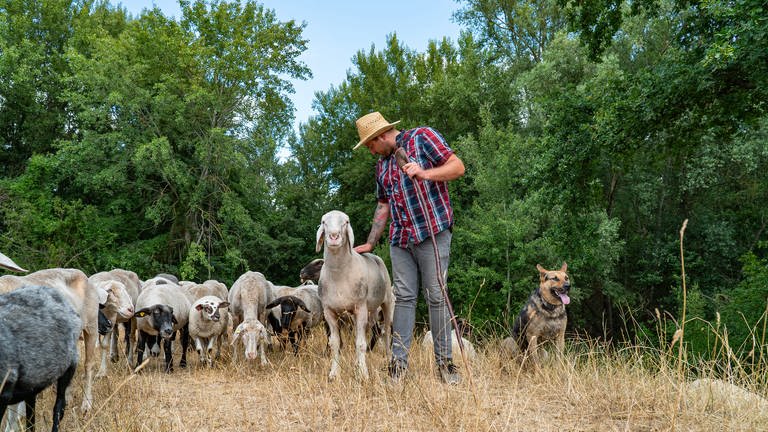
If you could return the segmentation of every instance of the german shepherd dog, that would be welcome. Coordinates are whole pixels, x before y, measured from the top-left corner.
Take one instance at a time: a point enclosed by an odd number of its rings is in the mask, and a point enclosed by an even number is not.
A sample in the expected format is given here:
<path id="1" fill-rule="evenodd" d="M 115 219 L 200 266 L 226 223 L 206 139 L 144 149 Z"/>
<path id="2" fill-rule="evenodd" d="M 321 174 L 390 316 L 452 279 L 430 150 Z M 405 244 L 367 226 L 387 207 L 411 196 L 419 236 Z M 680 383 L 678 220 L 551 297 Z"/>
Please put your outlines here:
<path id="1" fill-rule="evenodd" d="M 557 351 L 562 353 L 564 346 L 564 341 L 567 318 L 565 306 L 571 302 L 568 295 L 571 285 L 567 270 L 567 263 L 564 262 L 560 270 L 550 271 L 537 264 L 540 277 L 540 284 L 531 294 L 527 302 L 521 310 L 513 325 L 512 338 L 521 352 L 530 356 L 533 360 L 537 360 L 537 349 L 543 342 L 554 341 Z"/>

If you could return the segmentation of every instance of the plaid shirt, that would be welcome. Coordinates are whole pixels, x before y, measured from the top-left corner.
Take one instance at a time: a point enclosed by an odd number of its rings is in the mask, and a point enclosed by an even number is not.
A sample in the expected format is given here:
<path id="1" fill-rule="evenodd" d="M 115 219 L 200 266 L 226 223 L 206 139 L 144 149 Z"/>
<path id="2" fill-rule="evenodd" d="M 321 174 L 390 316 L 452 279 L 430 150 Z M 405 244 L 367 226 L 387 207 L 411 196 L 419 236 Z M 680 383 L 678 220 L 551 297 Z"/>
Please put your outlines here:
<path id="1" fill-rule="evenodd" d="M 416 190 L 417 183 L 413 181 L 397 166 L 394 152 L 390 156 L 379 159 L 376 166 L 377 198 L 380 202 L 389 202 L 391 220 L 389 238 L 391 245 L 406 248 L 410 240 L 417 245 L 428 238 L 430 234 L 427 223 L 431 223 L 434 235 L 452 227 L 453 223 L 453 213 L 449 198 L 447 182 L 422 180 L 418 184 L 425 201 L 426 209 L 421 208 Z M 429 127 L 419 127 L 401 132 L 396 139 L 397 146 L 405 149 L 410 160 L 419 164 L 424 170 L 444 164 L 454 153 L 439 132 Z M 429 218 L 425 218 L 425 211 L 429 213 Z"/>

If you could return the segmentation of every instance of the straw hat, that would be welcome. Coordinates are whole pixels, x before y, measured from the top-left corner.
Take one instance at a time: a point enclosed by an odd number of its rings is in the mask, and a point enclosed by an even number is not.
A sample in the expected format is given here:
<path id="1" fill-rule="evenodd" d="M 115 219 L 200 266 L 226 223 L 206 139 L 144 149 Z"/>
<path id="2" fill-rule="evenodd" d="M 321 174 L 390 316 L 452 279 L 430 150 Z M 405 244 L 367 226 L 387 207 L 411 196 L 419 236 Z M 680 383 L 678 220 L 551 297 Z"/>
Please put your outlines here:
<path id="1" fill-rule="evenodd" d="M 382 133 L 392 128 L 401 121 L 400 120 L 390 123 L 378 112 L 372 112 L 361 117 L 356 121 L 356 125 L 360 140 L 353 148 L 354 150 L 370 141 Z"/>

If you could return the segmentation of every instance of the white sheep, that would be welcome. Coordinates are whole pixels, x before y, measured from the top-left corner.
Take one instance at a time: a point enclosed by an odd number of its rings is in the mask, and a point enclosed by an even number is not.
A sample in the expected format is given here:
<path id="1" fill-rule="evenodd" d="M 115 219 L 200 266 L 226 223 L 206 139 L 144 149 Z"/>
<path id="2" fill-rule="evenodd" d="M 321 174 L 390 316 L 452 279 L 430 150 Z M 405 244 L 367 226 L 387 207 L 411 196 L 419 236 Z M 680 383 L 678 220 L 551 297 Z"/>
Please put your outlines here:
<path id="1" fill-rule="evenodd" d="M 84 369 L 85 373 L 84 382 L 84 395 L 80 410 L 84 413 L 90 412 L 93 402 L 93 391 L 94 371 L 96 363 L 96 348 L 98 340 L 98 292 L 83 272 L 77 269 L 54 268 L 41 270 L 24 276 L 5 275 L 0 278 L 0 293 L 6 293 L 27 285 L 52 287 L 60 291 L 70 303 L 79 316 L 82 324 L 82 334 L 84 342 Z"/>
<path id="2" fill-rule="evenodd" d="M 142 283 L 137 274 L 133 271 L 116 268 L 106 272 L 100 272 L 90 276 L 89 279 L 93 282 L 108 280 L 115 280 L 124 284 L 126 290 L 130 296 L 134 307 L 141 291 Z M 117 320 L 123 323 L 124 331 L 124 352 L 129 366 L 133 366 L 133 352 L 132 347 L 136 342 L 136 318 L 132 316 L 130 320 L 123 322 L 119 319 Z M 119 358 L 118 349 L 119 329 L 118 322 L 115 322 L 115 327 L 111 333 L 110 350 L 110 361 L 117 362 Z"/>
<path id="3" fill-rule="evenodd" d="M 323 304 L 324 316 L 329 328 L 329 343 L 332 353 L 331 369 L 328 376 L 332 380 L 338 376 L 340 355 L 339 315 L 347 311 L 354 316 L 356 332 L 356 352 L 358 367 L 361 378 L 368 379 L 368 374 L 365 357 L 367 347 L 366 332 L 373 326 L 377 313 L 377 308 L 381 307 L 384 318 L 383 332 L 386 354 L 389 355 L 392 319 L 394 310 L 394 295 L 388 272 L 382 259 L 370 253 L 360 254 L 354 251 L 354 235 L 348 216 L 343 212 L 334 210 L 324 215 L 316 235 L 316 251 L 319 252 L 324 245 L 324 260 L 319 279 L 319 294 Z"/>
<path id="4" fill-rule="evenodd" d="M 248 271 L 239 277 L 232 285 L 228 295 L 233 321 L 234 334 L 232 342 L 233 348 L 232 362 L 236 362 L 237 355 L 237 340 L 242 340 L 245 347 L 245 357 L 249 360 L 255 359 L 257 354 L 256 349 L 270 339 L 263 325 L 266 320 L 266 305 L 272 297 L 273 285 L 259 272 Z M 262 366 L 267 363 L 264 350 L 259 348 L 258 352 Z"/>
<path id="5" fill-rule="evenodd" d="M 53 409 L 52 431 L 57 431 L 66 406 L 66 394 L 78 365 L 78 338 L 83 326 L 80 316 L 60 290 L 43 286 L 24 286 L 0 296 L 0 369 L 3 375 L 0 396 L 0 420 L 9 404 L 26 403 L 26 414 L 29 430 L 34 430 L 36 396 L 40 391 L 56 383 L 56 397 Z"/>
<path id="6" fill-rule="evenodd" d="M 155 283 L 145 284 L 137 301 L 135 315 L 137 319 L 137 327 L 139 334 L 137 345 L 137 365 L 142 363 L 145 347 L 153 337 L 162 338 L 164 342 L 165 364 L 166 372 L 173 372 L 172 349 L 172 337 L 177 331 L 181 331 L 182 356 L 179 364 L 182 368 L 186 367 L 186 355 L 189 341 L 188 320 L 191 303 L 187 293 L 177 285 L 167 281 L 167 283 Z"/>
<path id="7" fill-rule="evenodd" d="M 190 338 L 195 342 L 195 347 L 199 355 L 201 364 L 207 363 L 209 367 L 212 366 L 213 359 L 211 355 L 214 345 L 217 347 L 216 358 L 220 358 L 221 348 L 221 339 L 227 330 L 229 315 L 227 308 L 229 306 L 229 302 L 223 300 L 217 296 L 211 295 L 198 299 L 192 306 L 189 312 L 189 330 Z"/>
<path id="8" fill-rule="evenodd" d="M 228 300 L 228 291 L 225 284 L 215 280 L 208 280 L 200 284 L 192 282 L 185 283 L 182 287 L 191 293 L 194 299 L 197 300 L 206 296 L 216 296 L 223 300 Z"/>
<path id="9" fill-rule="evenodd" d="M 467 360 L 471 362 L 476 358 L 476 352 L 474 347 L 470 341 L 463 337 L 462 338 L 462 343 L 464 350 L 464 354 Z M 432 353 L 434 350 L 434 344 L 431 330 L 427 331 L 422 340 L 422 349 L 426 352 Z M 452 353 L 461 353 L 455 330 L 451 329 Z"/>
<path id="10" fill-rule="evenodd" d="M 101 311 L 108 320 L 115 324 L 123 322 L 130 322 L 134 313 L 134 302 L 123 283 L 115 280 L 106 280 L 95 282 L 91 280 L 98 292 Z M 108 348 L 112 339 L 112 335 L 116 328 L 113 326 L 104 335 L 99 337 L 99 343 L 101 350 L 101 364 L 96 376 L 103 377 L 107 375 L 107 360 Z"/>

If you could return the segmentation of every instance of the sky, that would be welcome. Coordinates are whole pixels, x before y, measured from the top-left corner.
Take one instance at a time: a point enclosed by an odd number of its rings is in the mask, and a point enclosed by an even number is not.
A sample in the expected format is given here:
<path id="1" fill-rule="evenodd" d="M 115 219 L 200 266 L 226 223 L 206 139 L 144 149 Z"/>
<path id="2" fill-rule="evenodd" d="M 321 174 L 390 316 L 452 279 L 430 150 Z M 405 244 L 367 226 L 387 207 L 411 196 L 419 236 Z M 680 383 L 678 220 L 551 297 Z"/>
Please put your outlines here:
<path id="1" fill-rule="evenodd" d="M 313 78 L 305 81 L 292 81 L 296 92 L 291 97 L 296 109 L 296 121 L 304 124 L 313 113 L 311 106 L 315 91 L 326 91 L 332 86 L 337 87 L 346 77 L 346 72 L 352 68 L 352 58 L 358 50 L 369 50 L 373 44 L 378 52 L 383 49 L 388 35 L 395 33 L 403 45 L 423 53 L 430 40 L 439 40 L 446 36 L 456 43 L 461 27 L 452 20 L 452 14 L 462 6 L 454 0 L 392 0 L 375 2 L 367 1 L 335 0 L 265 0 L 259 2 L 267 8 L 275 10 L 277 18 L 281 22 L 293 19 L 307 24 L 303 32 L 303 37 L 308 40 L 307 49 L 300 58 L 312 71 Z M 145 8 L 159 7 L 166 16 L 180 18 L 180 10 L 177 0 L 117 0 L 112 4 L 120 4 L 136 17 Z"/>

